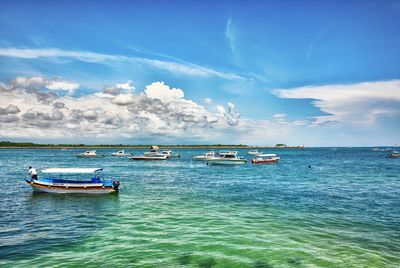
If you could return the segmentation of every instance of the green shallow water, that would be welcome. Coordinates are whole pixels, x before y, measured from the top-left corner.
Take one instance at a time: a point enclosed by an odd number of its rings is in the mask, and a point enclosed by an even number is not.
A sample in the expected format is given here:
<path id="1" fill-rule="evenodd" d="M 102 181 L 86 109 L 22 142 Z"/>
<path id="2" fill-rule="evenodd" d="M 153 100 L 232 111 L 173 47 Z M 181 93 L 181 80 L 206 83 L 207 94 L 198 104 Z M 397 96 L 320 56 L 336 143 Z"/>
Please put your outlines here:
<path id="1" fill-rule="evenodd" d="M 373 152 L 368 148 L 352 149 L 339 148 L 336 152 L 329 149 L 281 150 L 282 162 L 276 165 L 225 167 L 208 166 L 191 161 L 191 157 L 203 151 L 181 150 L 182 159 L 166 162 L 132 162 L 120 158 L 88 159 L 78 160 L 73 155 L 76 151 L 38 150 L 19 150 L 3 151 L 1 172 L 5 175 L 2 181 L 11 191 L 3 192 L 0 225 L 0 265 L 4 267 L 30 267 L 35 266 L 68 267 L 398 267 L 400 263 L 400 180 L 398 173 L 400 162 L 395 159 L 385 159 L 381 153 Z M 31 164 L 39 167 L 70 166 L 103 166 L 110 176 L 121 181 L 120 194 L 101 196 L 35 194 L 21 181 L 27 171 L 22 167 Z M 99 151 L 109 155 L 112 151 Z"/>

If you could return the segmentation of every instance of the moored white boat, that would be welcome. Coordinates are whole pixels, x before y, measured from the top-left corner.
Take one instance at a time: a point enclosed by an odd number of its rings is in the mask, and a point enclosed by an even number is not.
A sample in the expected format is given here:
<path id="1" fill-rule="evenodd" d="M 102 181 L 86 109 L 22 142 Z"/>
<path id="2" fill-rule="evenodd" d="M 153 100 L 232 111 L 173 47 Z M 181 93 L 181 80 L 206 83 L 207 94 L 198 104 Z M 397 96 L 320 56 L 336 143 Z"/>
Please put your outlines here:
<path id="1" fill-rule="evenodd" d="M 168 159 L 166 155 L 162 155 L 160 154 L 158 155 L 148 156 L 144 155 L 140 156 L 133 156 L 129 158 L 132 160 L 166 160 Z"/>
<path id="2" fill-rule="evenodd" d="M 398 151 L 393 151 L 387 155 L 386 156 L 386 157 L 391 158 L 400 158 L 400 152 Z"/>
<path id="3" fill-rule="evenodd" d="M 181 156 L 178 154 L 172 154 L 172 151 L 170 150 L 165 150 L 161 152 L 158 151 L 159 147 L 157 146 L 151 146 L 150 151 L 146 152 L 141 156 L 135 156 L 131 157 L 131 160 L 164 160 L 174 158 L 178 158 Z"/>
<path id="4" fill-rule="evenodd" d="M 259 151 L 255 149 L 256 150 L 253 149 L 251 150 L 250 151 L 249 149 L 248 154 L 255 155 L 263 154 L 263 152 L 259 152 Z"/>
<path id="5" fill-rule="evenodd" d="M 215 157 L 215 153 L 214 151 L 210 151 L 210 152 L 205 153 L 201 155 L 195 156 L 193 158 L 194 160 L 199 161 L 205 161 L 211 158 L 214 158 Z"/>
<path id="6" fill-rule="evenodd" d="M 207 164 L 212 165 L 237 165 L 244 164 L 248 161 L 242 157 L 238 157 L 236 151 L 231 151 L 233 152 L 221 152 L 218 157 L 214 157 L 207 159 Z"/>
<path id="7" fill-rule="evenodd" d="M 180 155 L 178 154 L 173 154 L 171 150 L 165 150 L 163 151 L 159 154 L 167 156 L 168 159 L 176 158 L 180 158 Z"/>
<path id="8" fill-rule="evenodd" d="M 255 164 L 267 164 L 276 163 L 281 159 L 275 154 L 259 154 L 261 155 L 257 155 L 257 157 L 253 159 L 252 158 L 252 163 Z"/>
<path id="9" fill-rule="evenodd" d="M 158 146 L 151 146 L 150 150 L 149 152 L 145 152 L 143 155 L 139 156 L 133 156 L 129 158 L 132 160 L 167 160 L 168 158 L 168 154 L 163 154 L 158 152 Z"/>
<path id="10" fill-rule="evenodd" d="M 124 150 L 120 150 L 120 151 L 113 153 L 112 152 L 112 156 L 117 156 L 122 157 L 131 156 L 131 154 L 129 153 L 125 153 L 125 152 Z"/>
<path id="11" fill-rule="evenodd" d="M 110 179 L 102 179 L 99 174 L 104 169 L 98 168 L 50 168 L 42 171 L 43 174 L 48 174 L 47 177 L 35 179 L 27 178 L 25 180 L 36 192 L 59 193 L 77 193 L 100 194 L 114 193 L 119 191 L 119 181 L 115 181 Z M 77 180 L 75 179 L 78 174 L 82 180 Z"/>
<path id="12" fill-rule="evenodd" d="M 104 157 L 104 155 L 97 155 L 96 150 L 89 150 L 91 151 L 86 151 L 82 153 L 76 155 L 77 157 L 82 158 L 91 158 Z"/>

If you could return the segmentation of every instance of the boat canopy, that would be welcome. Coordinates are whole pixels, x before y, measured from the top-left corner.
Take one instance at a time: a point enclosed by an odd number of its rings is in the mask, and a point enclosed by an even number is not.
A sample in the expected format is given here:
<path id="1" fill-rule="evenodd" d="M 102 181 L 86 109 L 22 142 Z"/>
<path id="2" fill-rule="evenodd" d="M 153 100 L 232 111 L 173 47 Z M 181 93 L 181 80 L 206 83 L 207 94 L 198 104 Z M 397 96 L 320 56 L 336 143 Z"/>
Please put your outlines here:
<path id="1" fill-rule="evenodd" d="M 260 155 L 256 155 L 259 157 L 276 157 L 276 154 L 258 154 Z"/>
<path id="2" fill-rule="evenodd" d="M 46 169 L 42 170 L 42 173 L 50 173 L 67 174 L 90 174 L 94 173 L 98 171 L 102 171 L 104 169 L 100 168 L 48 168 L 50 169 Z"/>

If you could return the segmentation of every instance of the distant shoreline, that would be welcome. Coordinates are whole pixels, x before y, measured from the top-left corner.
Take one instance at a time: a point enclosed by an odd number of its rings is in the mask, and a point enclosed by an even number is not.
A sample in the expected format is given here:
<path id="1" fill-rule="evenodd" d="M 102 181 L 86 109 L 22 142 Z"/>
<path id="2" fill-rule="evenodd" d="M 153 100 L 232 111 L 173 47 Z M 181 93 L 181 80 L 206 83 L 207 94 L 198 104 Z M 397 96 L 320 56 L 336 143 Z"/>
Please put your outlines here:
<path id="1" fill-rule="evenodd" d="M 121 145 L 100 146 L 96 145 L 92 146 L 87 145 L 83 146 L 53 146 L 0 146 L 0 149 L 147 149 L 151 146 L 143 146 L 126 145 L 119 146 Z M 306 147 L 300 146 L 288 146 L 284 147 L 270 146 L 237 146 L 233 145 L 231 146 L 227 145 L 221 146 L 214 146 L 210 145 L 198 146 L 173 145 L 170 146 L 165 145 L 157 145 L 161 149 L 165 148 L 176 149 L 303 149 Z"/>
<path id="2" fill-rule="evenodd" d="M 37 144 L 29 142 L 18 142 L 0 141 L 0 149 L 42 149 L 40 148 L 49 149 L 109 149 L 146 149 L 151 147 L 153 145 L 138 144 L 140 145 L 108 144 L 89 145 L 85 144 Z M 160 148 L 183 149 L 242 149 L 304 149 L 304 146 L 287 146 L 283 144 L 278 144 L 274 146 L 255 146 L 239 144 L 211 144 L 209 145 L 156 145 Z"/>

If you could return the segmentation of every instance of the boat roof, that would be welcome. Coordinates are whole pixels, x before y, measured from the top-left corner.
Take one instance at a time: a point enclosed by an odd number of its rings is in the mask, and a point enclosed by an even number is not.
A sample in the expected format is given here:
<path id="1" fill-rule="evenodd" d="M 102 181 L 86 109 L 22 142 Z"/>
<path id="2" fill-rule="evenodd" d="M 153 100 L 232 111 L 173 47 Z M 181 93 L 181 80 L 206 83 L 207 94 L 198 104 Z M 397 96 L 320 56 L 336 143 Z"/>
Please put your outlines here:
<path id="1" fill-rule="evenodd" d="M 260 157 L 274 157 L 277 155 L 275 154 L 260 154 L 256 156 Z"/>
<path id="2" fill-rule="evenodd" d="M 46 169 L 42 170 L 42 173 L 53 173 L 70 174 L 89 174 L 94 173 L 98 171 L 102 171 L 104 169 L 100 168 L 48 168 L 50 169 Z"/>

